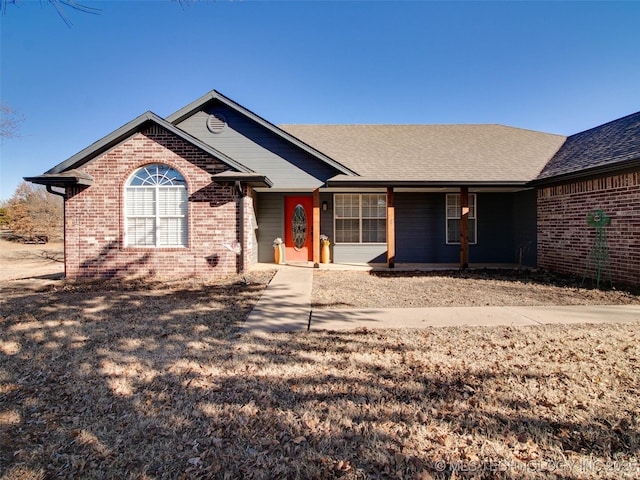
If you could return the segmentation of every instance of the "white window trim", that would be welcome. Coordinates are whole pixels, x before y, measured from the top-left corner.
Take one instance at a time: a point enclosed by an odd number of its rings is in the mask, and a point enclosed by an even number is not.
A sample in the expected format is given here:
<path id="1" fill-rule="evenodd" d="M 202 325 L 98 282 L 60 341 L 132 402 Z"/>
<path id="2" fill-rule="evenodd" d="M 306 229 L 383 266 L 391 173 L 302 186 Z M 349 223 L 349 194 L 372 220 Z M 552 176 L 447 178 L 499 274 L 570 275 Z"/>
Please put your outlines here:
<path id="1" fill-rule="evenodd" d="M 337 245 L 387 245 L 386 218 L 387 220 L 386 203 L 386 194 L 382 194 L 378 192 L 372 192 L 370 193 L 348 193 L 334 194 L 333 199 L 333 229 L 336 240 L 334 243 Z M 362 195 L 380 195 L 385 196 L 385 217 L 363 217 L 362 212 Z M 362 242 L 363 230 L 362 220 L 385 220 L 385 242 Z M 359 242 L 338 242 L 336 232 L 336 220 L 354 220 L 358 219 L 359 231 Z M 356 195 L 358 198 L 358 217 L 345 217 L 337 218 L 336 213 L 336 198 L 342 196 L 347 196 L 347 195 L 351 196 Z"/>
<path id="2" fill-rule="evenodd" d="M 185 215 L 161 215 L 158 207 L 160 199 L 160 188 L 183 188 L 179 185 L 130 185 L 131 181 L 133 180 L 140 170 L 150 166 L 146 165 L 135 170 L 129 177 L 125 183 L 124 190 L 124 200 L 123 204 L 124 210 L 124 248 L 136 248 L 143 249 L 147 248 L 158 249 L 173 249 L 188 248 L 189 242 L 189 204 L 187 199 L 187 206 Z M 138 188 L 153 189 L 154 193 L 154 215 L 128 215 L 127 211 L 129 191 Z M 164 245 L 160 245 L 160 219 L 174 219 L 176 218 L 185 220 L 186 236 L 184 244 Z M 130 241 L 129 234 L 129 219 L 154 218 L 154 239 L 155 243 L 152 245 L 139 245 Z M 175 170 L 174 168 L 162 163 L 152 164 L 153 165 L 162 165 Z M 188 199 L 188 189 L 185 181 L 184 190 L 187 194 Z M 179 172 L 178 172 L 183 179 L 185 177 Z"/>
<path id="3" fill-rule="evenodd" d="M 456 241 L 450 241 L 448 231 L 449 220 L 460 220 L 460 209 L 457 208 L 458 216 L 454 217 L 449 217 L 448 207 L 449 205 L 449 198 L 457 196 L 459 199 L 460 193 L 447 193 L 445 201 L 445 240 L 447 245 L 460 245 L 459 237 Z M 469 193 L 469 203 L 472 204 L 471 198 L 473 198 L 474 210 L 474 215 L 469 214 L 469 223 L 473 222 L 474 224 L 475 237 L 474 241 L 469 241 L 469 245 L 476 245 L 478 242 L 478 232 L 477 225 L 478 209 L 477 194 L 473 193 Z"/>

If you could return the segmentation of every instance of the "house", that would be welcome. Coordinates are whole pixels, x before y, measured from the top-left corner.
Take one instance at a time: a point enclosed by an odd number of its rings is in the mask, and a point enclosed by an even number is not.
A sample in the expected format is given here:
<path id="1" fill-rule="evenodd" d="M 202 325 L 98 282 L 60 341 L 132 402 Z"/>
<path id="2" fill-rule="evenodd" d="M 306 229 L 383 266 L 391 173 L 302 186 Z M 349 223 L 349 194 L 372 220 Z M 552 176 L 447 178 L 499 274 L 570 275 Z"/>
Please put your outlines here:
<path id="1" fill-rule="evenodd" d="M 287 262 L 319 262 L 321 234 L 332 239 L 332 260 L 337 263 L 382 263 L 392 267 L 398 263 L 480 264 L 521 264 L 565 268 L 551 257 L 554 248 L 547 229 L 554 228 L 548 220 L 538 221 L 537 208 L 552 210 L 548 189 L 573 179 L 572 174 L 591 167 L 590 160 L 575 161 L 562 151 L 589 148 L 588 142 L 551 134 L 498 125 L 285 125 L 277 126 L 214 90 L 164 119 L 148 111 L 40 176 L 27 178 L 65 196 L 65 274 L 71 278 L 137 275 L 182 276 L 219 276 L 243 271 L 258 262 L 274 262 L 273 239 L 283 238 Z M 636 170 L 635 208 L 630 213 L 638 218 L 637 164 L 624 164 Z M 629 242 L 638 247 L 637 223 Z M 599 162 L 609 165 L 613 160 L 604 153 Z M 539 238 L 546 242 L 538 249 Z M 584 259 L 573 260 L 583 266 Z"/>

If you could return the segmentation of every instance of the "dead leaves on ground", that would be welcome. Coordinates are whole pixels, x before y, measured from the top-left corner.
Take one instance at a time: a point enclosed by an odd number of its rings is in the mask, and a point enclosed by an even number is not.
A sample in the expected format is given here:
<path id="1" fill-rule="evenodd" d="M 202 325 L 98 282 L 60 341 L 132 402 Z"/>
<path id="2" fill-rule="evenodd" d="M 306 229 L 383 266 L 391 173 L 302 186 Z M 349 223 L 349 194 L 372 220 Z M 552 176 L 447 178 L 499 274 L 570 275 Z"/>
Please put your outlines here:
<path id="1" fill-rule="evenodd" d="M 637 478 L 640 443 L 640 351 L 637 325 L 566 326 L 428 329 L 419 331 L 379 331 L 363 329 L 348 333 L 316 332 L 294 334 L 238 335 L 237 322 L 261 292 L 233 285 L 227 290 L 212 286 L 117 291 L 81 290 L 35 293 L 4 300 L 0 352 L 0 467 L 6 478 L 341 478 L 345 479 L 378 478 Z M 53 308 L 52 299 L 65 308 Z"/>
<path id="2" fill-rule="evenodd" d="M 312 299 L 313 309 L 447 307 L 452 306 L 514 306 L 640 304 L 640 295 L 622 290 L 600 290 L 581 287 L 581 279 L 563 276 L 553 276 L 543 271 L 489 270 L 470 270 L 465 272 L 457 271 L 405 272 L 315 271 Z"/>

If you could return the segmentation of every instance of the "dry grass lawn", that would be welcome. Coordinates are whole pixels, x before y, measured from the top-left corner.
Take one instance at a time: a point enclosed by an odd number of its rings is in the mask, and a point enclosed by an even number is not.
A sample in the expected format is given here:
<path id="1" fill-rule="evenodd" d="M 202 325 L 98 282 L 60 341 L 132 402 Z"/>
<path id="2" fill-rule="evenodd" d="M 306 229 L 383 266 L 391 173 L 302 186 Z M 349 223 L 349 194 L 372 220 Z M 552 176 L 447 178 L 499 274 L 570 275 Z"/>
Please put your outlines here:
<path id="1" fill-rule="evenodd" d="M 222 284 L 192 283 L 157 284 L 113 283 L 50 286 L 42 290 L 24 290 L 0 283 L 0 479 L 87 478 L 162 479 L 187 478 L 318 478 L 370 479 L 381 478 L 509 478 L 616 479 L 640 477 L 640 325 L 566 326 L 471 328 L 250 335 L 238 334 L 238 328 L 270 277 L 271 272 L 255 273 L 247 287 L 234 278 Z M 469 278 L 466 288 L 478 292 L 482 285 Z"/>
<path id="2" fill-rule="evenodd" d="M 313 309 L 438 307 L 457 306 L 512 306 L 640 304 L 640 297 L 637 293 L 619 289 L 599 290 L 591 287 L 593 282 L 587 279 L 582 289 L 582 279 L 551 274 L 541 271 L 489 270 L 474 270 L 456 271 L 406 272 L 318 271 L 314 274 Z"/>

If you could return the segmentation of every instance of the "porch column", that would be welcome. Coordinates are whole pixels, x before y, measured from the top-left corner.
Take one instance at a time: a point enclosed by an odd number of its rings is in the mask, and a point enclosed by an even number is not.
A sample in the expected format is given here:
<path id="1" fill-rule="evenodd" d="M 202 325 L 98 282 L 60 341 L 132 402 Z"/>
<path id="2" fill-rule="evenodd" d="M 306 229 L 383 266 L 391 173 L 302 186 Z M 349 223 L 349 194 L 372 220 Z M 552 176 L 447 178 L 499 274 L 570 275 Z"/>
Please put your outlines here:
<path id="1" fill-rule="evenodd" d="M 319 268 L 320 258 L 320 202 L 319 189 L 313 189 L 313 222 L 312 233 L 313 263 L 315 268 Z"/>
<path id="2" fill-rule="evenodd" d="M 394 268 L 395 264 L 395 216 L 394 195 L 394 191 L 393 187 L 387 187 L 386 200 L 387 208 L 386 214 L 387 214 L 386 226 L 387 234 L 387 262 L 389 268 Z"/>
<path id="3" fill-rule="evenodd" d="M 464 269 L 468 268 L 469 258 L 469 235 L 468 230 L 469 208 L 469 194 L 468 187 L 461 187 L 460 190 L 460 262 L 460 268 Z"/>

